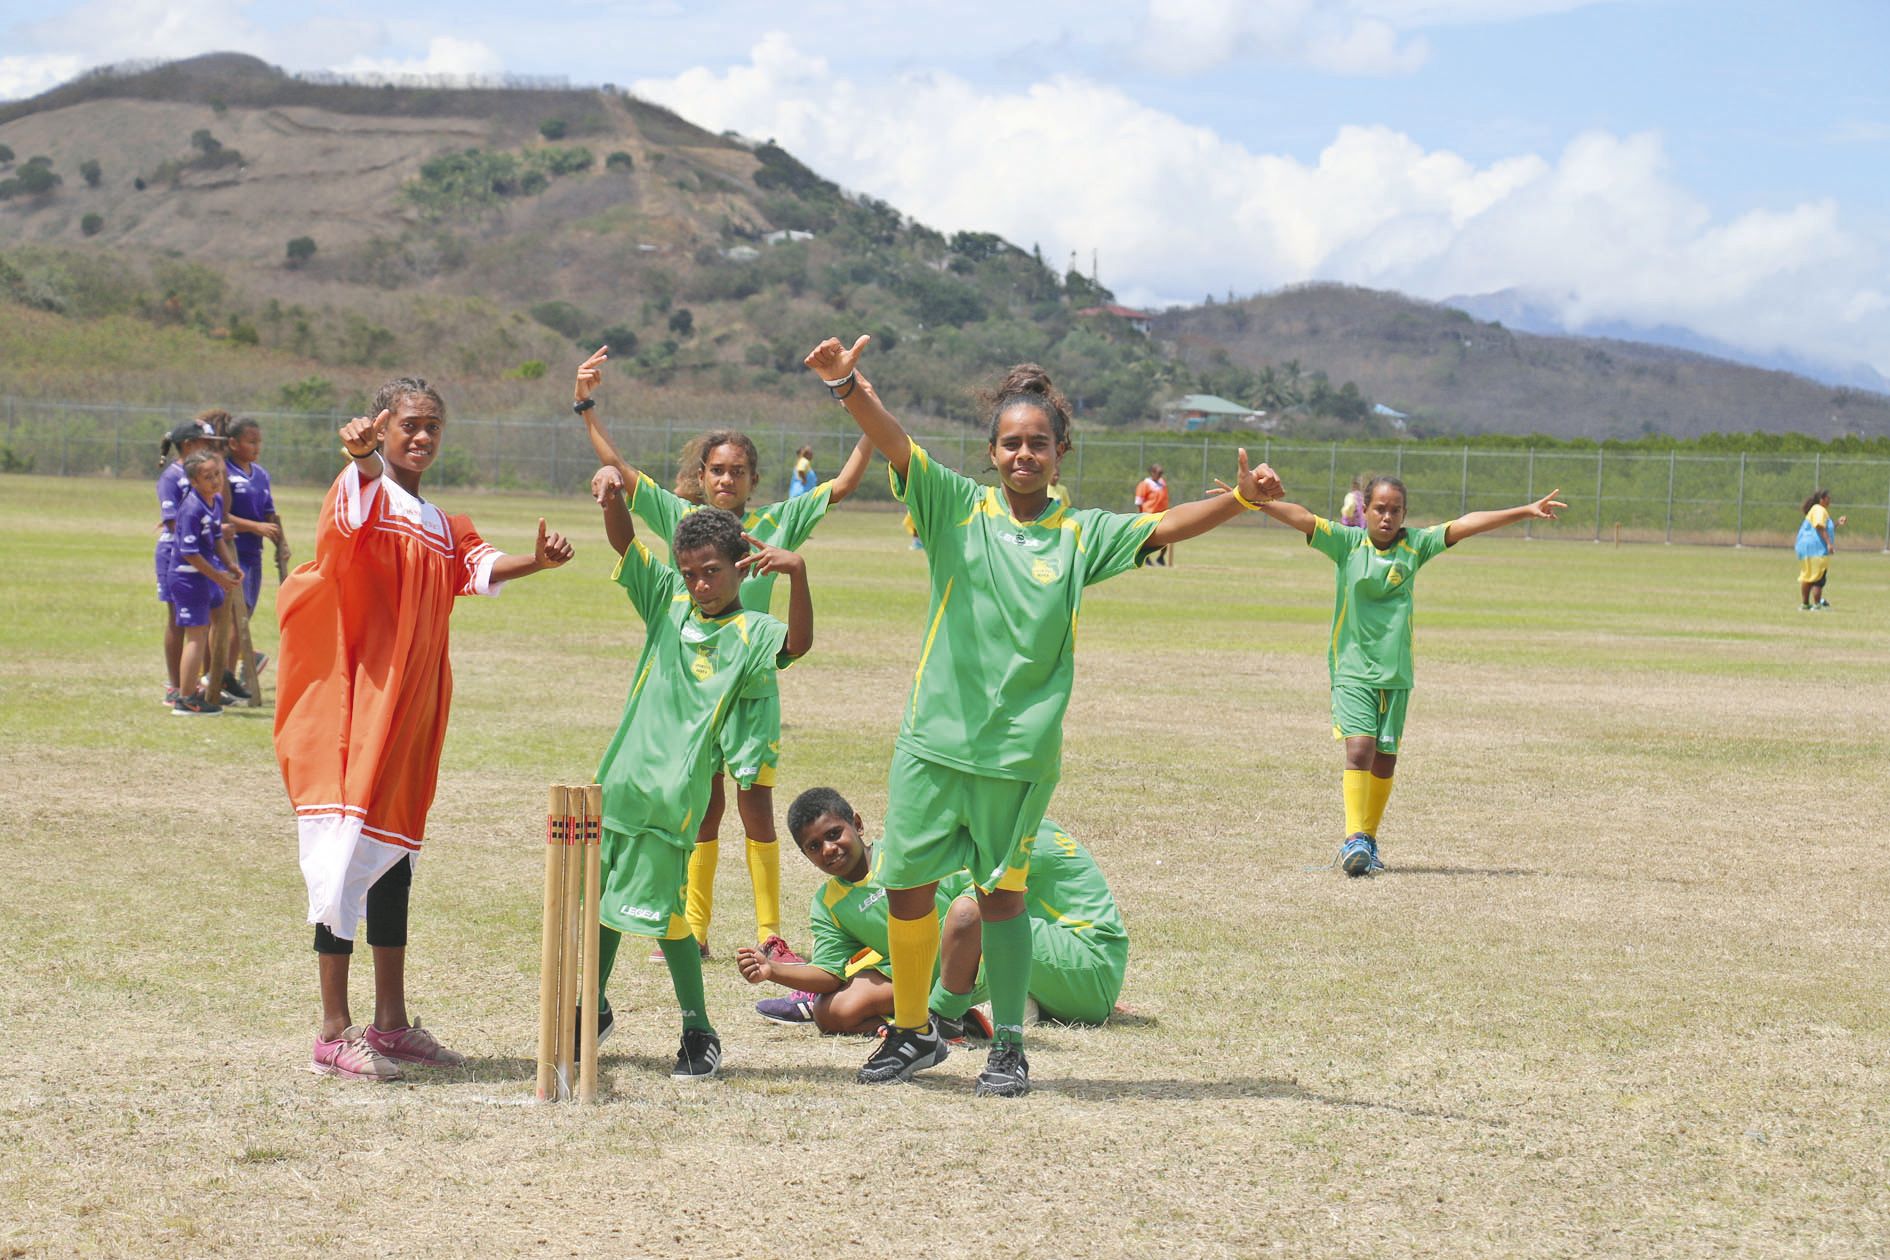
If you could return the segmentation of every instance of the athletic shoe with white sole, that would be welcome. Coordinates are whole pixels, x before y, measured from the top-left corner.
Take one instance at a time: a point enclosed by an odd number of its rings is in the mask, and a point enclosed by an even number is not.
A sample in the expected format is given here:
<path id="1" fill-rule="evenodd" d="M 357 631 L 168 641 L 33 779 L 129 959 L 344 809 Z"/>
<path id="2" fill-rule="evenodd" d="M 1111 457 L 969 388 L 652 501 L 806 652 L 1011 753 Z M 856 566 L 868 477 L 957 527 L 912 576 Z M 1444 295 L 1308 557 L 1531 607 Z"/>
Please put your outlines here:
<path id="1" fill-rule="evenodd" d="M 1021 1047 L 1011 1042 L 998 1042 L 992 1046 L 986 1064 L 977 1077 L 975 1087 L 975 1096 L 1016 1097 L 1029 1093 L 1028 1064 L 1027 1059 Z"/>
<path id="2" fill-rule="evenodd" d="M 209 702 L 202 694 L 187 696 L 183 696 L 176 700 L 172 708 L 172 715 L 188 717 L 201 716 L 221 716 L 222 706 Z"/>
<path id="3" fill-rule="evenodd" d="M 762 1018 L 778 1024 L 798 1024 L 814 1022 L 813 1003 L 815 995 L 810 992 L 796 990 L 785 996 L 764 999 L 755 1003 L 755 1010 Z"/>
<path id="4" fill-rule="evenodd" d="M 381 1055 L 394 1061 L 432 1067 L 457 1067 L 466 1063 L 466 1056 L 442 1045 L 432 1032 L 423 1028 L 416 1019 L 411 1025 L 400 1029 L 382 1030 L 370 1025 L 365 1030 L 365 1041 Z"/>
<path id="5" fill-rule="evenodd" d="M 721 1042 L 716 1034 L 696 1029 L 684 1029 L 671 1078 L 681 1080 L 707 1080 L 717 1075 L 722 1056 Z"/>
<path id="6" fill-rule="evenodd" d="M 970 1007 L 960 1018 L 951 1019 L 934 1012 L 931 1017 L 940 1035 L 950 1044 L 959 1045 L 971 1038 L 988 1041 L 993 1037 L 993 1028 L 989 1015 L 981 1006 Z"/>
<path id="7" fill-rule="evenodd" d="M 855 1081 L 865 1084 L 889 1083 L 907 1080 L 915 1073 L 943 1062 L 949 1056 L 949 1045 L 939 1034 L 934 1021 L 928 1020 L 926 1027 L 916 1030 L 888 1025 L 883 1039 L 858 1071 Z"/>
<path id="8" fill-rule="evenodd" d="M 614 1010 L 606 1003 L 600 1007 L 598 1022 L 597 1042 L 600 1047 L 614 1032 Z M 580 1007 L 577 1013 L 577 1022 L 574 1033 L 574 1048 L 573 1063 L 582 1062 L 582 1026 L 583 1014 Z"/>
<path id="9" fill-rule="evenodd" d="M 1338 864 L 1347 876 L 1357 877 L 1370 873 L 1375 857 L 1372 838 L 1362 831 L 1346 837 L 1339 854 Z"/>
<path id="10" fill-rule="evenodd" d="M 761 953 L 768 962 L 781 965 L 804 965 L 806 960 L 792 950 L 786 941 L 778 935 L 771 935 L 760 944 L 759 949 Z"/>
<path id="11" fill-rule="evenodd" d="M 330 1039 L 316 1038 L 313 1044 L 312 1069 L 319 1074 L 346 1078 L 379 1081 L 397 1081 L 403 1076 L 397 1064 L 385 1056 L 369 1041 L 363 1028 L 357 1025 L 346 1029 L 338 1038 Z"/>

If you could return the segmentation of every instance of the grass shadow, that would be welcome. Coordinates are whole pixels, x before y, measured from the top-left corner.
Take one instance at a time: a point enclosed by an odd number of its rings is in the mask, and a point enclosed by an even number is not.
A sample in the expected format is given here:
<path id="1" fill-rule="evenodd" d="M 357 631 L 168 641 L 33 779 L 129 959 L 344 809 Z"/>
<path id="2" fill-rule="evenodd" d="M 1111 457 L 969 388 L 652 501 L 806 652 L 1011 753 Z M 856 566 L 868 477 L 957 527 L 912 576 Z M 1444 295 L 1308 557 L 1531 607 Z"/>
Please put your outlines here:
<path id="1" fill-rule="evenodd" d="M 1095 1101 L 1152 1100 L 1205 1101 L 1247 1099 L 1303 1101 L 1330 1107 L 1382 1111 L 1419 1118 L 1457 1121 L 1493 1127 L 1505 1127 L 1505 1121 L 1442 1110 L 1382 1101 L 1323 1094 L 1308 1090 L 1291 1080 L 1275 1078 L 1234 1078 L 1195 1081 L 1168 1079 L 1106 1080 L 1075 1078 L 1052 1078 L 1033 1082 L 1033 1091 Z"/>
<path id="2" fill-rule="evenodd" d="M 1400 864 L 1386 869 L 1378 874 L 1385 876 L 1418 875 L 1492 877 L 1543 877 L 1549 875 L 1546 871 L 1524 868 L 1481 868 L 1457 866 L 1442 866 L 1404 865 Z"/>

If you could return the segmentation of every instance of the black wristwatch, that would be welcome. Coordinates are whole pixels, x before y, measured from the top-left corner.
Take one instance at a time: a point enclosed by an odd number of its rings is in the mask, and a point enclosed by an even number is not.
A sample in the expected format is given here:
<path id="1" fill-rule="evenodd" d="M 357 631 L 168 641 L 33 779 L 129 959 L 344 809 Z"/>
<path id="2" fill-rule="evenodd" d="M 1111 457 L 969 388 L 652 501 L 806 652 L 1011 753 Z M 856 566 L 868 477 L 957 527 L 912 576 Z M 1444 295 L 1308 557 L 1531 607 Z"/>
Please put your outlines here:
<path id="1" fill-rule="evenodd" d="M 594 398 L 586 398 L 576 402 L 571 406 L 574 413 L 581 414 L 594 408 L 596 405 Z"/>

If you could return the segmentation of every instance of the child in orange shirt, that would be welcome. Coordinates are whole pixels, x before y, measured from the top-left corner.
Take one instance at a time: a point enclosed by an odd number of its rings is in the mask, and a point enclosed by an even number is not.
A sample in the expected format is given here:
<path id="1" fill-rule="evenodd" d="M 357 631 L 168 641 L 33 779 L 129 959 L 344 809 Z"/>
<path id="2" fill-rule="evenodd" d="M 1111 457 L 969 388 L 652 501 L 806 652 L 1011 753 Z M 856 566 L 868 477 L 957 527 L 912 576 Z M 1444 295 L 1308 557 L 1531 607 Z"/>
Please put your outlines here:
<path id="1" fill-rule="evenodd" d="M 574 552 L 541 518 L 532 556 L 506 556 L 482 541 L 466 516 L 449 516 L 420 496 L 420 480 L 440 450 L 445 420 L 442 399 L 423 379 L 399 378 L 382 387 L 375 400 L 376 418 L 356 418 L 339 431 L 349 461 L 325 498 L 315 536 L 315 558 L 294 571 L 280 591 L 281 649 L 275 747 L 298 822 L 301 866 L 309 892 L 308 922 L 314 924 L 323 1015 L 311 1066 L 322 1074 L 384 1081 L 400 1077 L 399 1063 L 454 1066 L 465 1060 L 407 1017 L 403 988 L 408 892 L 434 794 L 452 690 L 447 625 L 457 596 L 497 593 L 505 581 L 564 564 Z M 375 1018 L 366 1028 L 353 1024 L 348 1003 L 349 967 L 357 926 L 364 916 L 375 961 Z"/>

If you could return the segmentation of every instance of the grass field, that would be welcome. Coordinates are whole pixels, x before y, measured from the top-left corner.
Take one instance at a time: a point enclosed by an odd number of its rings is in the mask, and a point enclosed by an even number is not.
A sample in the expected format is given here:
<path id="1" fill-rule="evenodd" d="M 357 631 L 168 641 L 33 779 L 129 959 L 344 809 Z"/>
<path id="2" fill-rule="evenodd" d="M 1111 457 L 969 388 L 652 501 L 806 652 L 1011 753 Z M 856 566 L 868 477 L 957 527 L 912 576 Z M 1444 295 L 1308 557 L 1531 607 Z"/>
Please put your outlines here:
<path id="1" fill-rule="evenodd" d="M 1800 615 L 1787 552 L 1475 540 L 1425 570 L 1419 597 L 1418 687 L 1383 842 L 1390 874 L 1352 882 L 1325 867 L 1342 831 L 1322 653 L 1330 611 L 1330 566 L 1278 527 L 1241 526 L 1181 548 L 1179 569 L 1130 574 L 1090 593 L 1055 817 L 1095 851 L 1134 936 L 1123 1020 L 1104 1028 L 1033 1030 L 1033 1095 L 1015 1104 L 970 1097 L 980 1053 L 960 1054 L 909 1086 L 864 1090 L 850 1081 L 869 1044 L 761 1023 L 729 956 L 752 922 L 742 861 L 722 861 L 708 1001 L 727 1048 L 726 1078 L 703 1087 L 668 1080 L 677 1026 L 665 972 L 626 948 L 597 1109 L 531 1107 L 543 786 L 587 776 L 618 714 L 639 637 L 588 500 L 449 495 L 497 546 L 521 547 L 540 513 L 578 542 L 574 565 L 461 608 L 455 619 L 456 707 L 415 906 L 409 977 L 414 1010 L 473 1058 L 468 1068 L 377 1088 L 304 1073 L 318 1008 L 291 819 L 270 752 L 268 708 L 186 723 L 165 714 L 144 485 L 0 476 L 0 530 L 8 541 L 0 710 L 0 1013 L 13 1055 L 0 1087 L 0 1256 L 270 1254 L 748 1256 L 855 1254 L 1283 1256 L 1870 1256 L 1890 1250 L 1890 962 L 1884 837 L 1890 824 L 1890 558 L 1865 550 L 1836 557 L 1829 615 Z M 920 633 L 924 570 L 890 514 L 842 509 L 807 549 L 818 611 L 816 652 L 782 680 L 788 728 L 780 794 L 833 782 L 873 821 Z M 783 892 L 798 942 L 814 871 L 789 849 Z M 282 510 L 306 556 L 317 496 L 295 490 Z"/>

